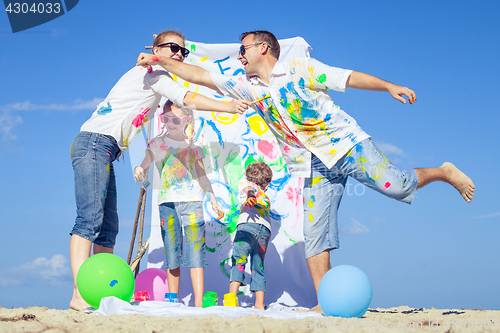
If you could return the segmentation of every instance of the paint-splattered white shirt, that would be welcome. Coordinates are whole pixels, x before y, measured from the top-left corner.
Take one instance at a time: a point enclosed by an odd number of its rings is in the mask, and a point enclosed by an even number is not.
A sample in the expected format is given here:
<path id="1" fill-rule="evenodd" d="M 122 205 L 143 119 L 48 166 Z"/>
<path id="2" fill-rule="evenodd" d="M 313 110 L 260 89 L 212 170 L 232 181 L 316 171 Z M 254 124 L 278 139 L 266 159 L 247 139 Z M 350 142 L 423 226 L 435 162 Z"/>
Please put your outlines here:
<path id="1" fill-rule="evenodd" d="M 238 188 L 239 193 L 238 198 L 240 205 L 240 213 L 237 224 L 246 223 L 258 223 L 267 227 L 271 232 L 270 202 L 271 203 L 269 198 L 261 188 L 255 183 L 248 181 L 246 177 L 243 177 L 240 181 Z M 254 191 L 257 202 L 253 207 L 244 204 L 248 198 L 247 192 L 243 190 L 248 187 L 252 187 Z"/>
<path id="2" fill-rule="evenodd" d="M 156 111 L 162 97 L 164 96 L 179 106 L 184 106 L 183 101 L 188 89 L 179 85 L 174 81 L 169 73 L 165 71 L 159 66 L 154 66 L 152 72 L 148 73 L 146 69 L 138 66 L 133 68 L 123 75 L 109 93 L 105 100 L 98 105 L 97 109 L 92 115 L 90 119 L 82 125 L 81 131 L 85 131 L 99 133 L 113 136 L 116 140 L 121 150 L 125 150 L 130 144 L 133 139 L 138 135 L 145 125 L 152 117 Z"/>
<path id="3" fill-rule="evenodd" d="M 270 94 L 271 98 L 255 103 L 254 107 L 264 119 L 277 139 L 290 172 L 293 177 L 309 177 L 311 166 L 311 153 L 317 156 L 329 169 L 355 145 L 370 136 L 363 131 L 352 117 L 335 105 L 327 90 L 346 91 L 346 82 L 352 71 L 328 66 L 312 58 L 296 58 L 282 62 L 277 62 L 270 76 L 269 86 L 256 77 L 238 76 L 227 76 L 220 74 L 212 73 L 212 80 L 223 94 L 252 101 Z"/>
<path id="4" fill-rule="evenodd" d="M 155 156 L 155 163 L 157 168 L 160 172 L 160 181 L 158 195 L 158 204 L 166 202 L 180 202 L 203 201 L 203 192 L 198 180 L 198 177 L 195 166 L 195 162 L 205 156 L 202 148 L 195 140 L 190 147 L 189 140 L 181 141 L 175 141 L 164 135 L 153 138 L 149 143 L 148 148 Z"/>

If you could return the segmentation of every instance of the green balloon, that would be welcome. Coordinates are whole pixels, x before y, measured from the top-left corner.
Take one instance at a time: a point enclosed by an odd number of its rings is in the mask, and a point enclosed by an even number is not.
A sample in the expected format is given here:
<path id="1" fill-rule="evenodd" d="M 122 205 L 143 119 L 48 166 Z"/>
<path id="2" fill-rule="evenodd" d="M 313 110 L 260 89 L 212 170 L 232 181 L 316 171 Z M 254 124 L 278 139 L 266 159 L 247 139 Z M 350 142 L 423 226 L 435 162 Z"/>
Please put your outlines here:
<path id="1" fill-rule="evenodd" d="M 134 274 L 128 264 L 122 259 L 115 255 L 107 253 L 101 253 L 92 256 L 85 261 L 80 268 L 77 275 L 77 287 L 83 299 L 90 305 L 95 308 L 99 308 L 100 302 L 103 297 L 114 296 L 127 302 L 131 301 L 134 292 L 135 284 Z"/>

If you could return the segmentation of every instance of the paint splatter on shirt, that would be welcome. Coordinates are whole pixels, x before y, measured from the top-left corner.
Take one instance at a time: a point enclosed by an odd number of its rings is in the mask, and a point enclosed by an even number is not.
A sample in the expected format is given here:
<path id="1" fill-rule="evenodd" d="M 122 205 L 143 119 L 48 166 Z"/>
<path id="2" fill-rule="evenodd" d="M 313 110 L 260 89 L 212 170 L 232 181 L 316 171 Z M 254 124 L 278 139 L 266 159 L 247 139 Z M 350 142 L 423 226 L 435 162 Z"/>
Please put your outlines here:
<path id="1" fill-rule="evenodd" d="M 311 153 L 321 159 L 326 166 L 330 168 L 354 146 L 370 136 L 363 131 L 352 117 L 335 105 L 327 90 L 345 91 L 347 80 L 352 71 L 329 66 L 311 58 L 295 58 L 288 61 L 277 62 L 270 76 L 269 85 L 254 77 L 241 76 L 233 77 L 212 73 L 212 80 L 223 94 L 252 101 L 270 94 L 271 98 L 262 101 L 253 105 L 257 112 L 263 117 L 270 129 L 276 137 L 290 172 L 294 177 L 310 177 Z"/>
<path id="2" fill-rule="evenodd" d="M 179 106 L 184 106 L 183 101 L 188 89 L 177 84 L 172 78 L 170 74 L 158 66 L 154 66 L 152 71 L 148 73 L 147 70 L 141 67 L 134 67 L 122 76 L 109 93 L 105 100 L 97 106 L 97 108 L 90 119 L 82 125 L 81 131 L 85 131 L 109 135 L 115 138 L 121 150 L 125 150 L 153 116 L 156 111 L 162 97 L 166 97 Z"/>
<path id="3" fill-rule="evenodd" d="M 98 107 L 98 108 L 96 112 L 100 115 L 105 115 L 111 112 L 112 111 L 112 107 L 110 103 L 111 102 L 107 102 L 107 104 L 101 103 Z"/>
<path id="4" fill-rule="evenodd" d="M 238 220 L 238 224 L 245 223 L 257 223 L 262 224 L 268 228 L 271 232 L 270 211 L 270 199 L 260 187 L 256 184 L 247 180 L 244 176 L 240 181 L 238 188 L 239 190 L 238 200 L 240 204 L 240 214 Z M 248 197 L 247 193 L 244 189 L 248 187 L 252 187 L 254 191 L 257 202 L 252 208 L 248 204 L 244 205 Z"/>
<path id="5" fill-rule="evenodd" d="M 198 176 L 195 167 L 195 162 L 205 156 L 202 148 L 196 140 L 191 147 L 188 140 L 182 141 L 175 141 L 164 135 L 153 138 L 149 144 L 147 149 L 151 150 L 155 157 L 155 164 L 160 173 L 160 182 L 158 194 L 158 204 L 166 202 L 180 202 L 203 201 L 203 192 L 198 180 Z"/>

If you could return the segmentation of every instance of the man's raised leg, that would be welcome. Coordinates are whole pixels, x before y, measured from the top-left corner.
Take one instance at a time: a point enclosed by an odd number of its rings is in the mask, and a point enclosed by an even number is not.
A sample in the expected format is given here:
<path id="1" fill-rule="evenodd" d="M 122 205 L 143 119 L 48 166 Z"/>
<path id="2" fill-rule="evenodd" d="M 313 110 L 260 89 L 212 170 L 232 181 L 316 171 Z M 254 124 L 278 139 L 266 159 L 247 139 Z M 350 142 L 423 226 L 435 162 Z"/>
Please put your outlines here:
<path id="1" fill-rule="evenodd" d="M 445 162 L 443 165 L 437 168 L 415 168 L 418 178 L 418 183 L 417 188 L 420 188 L 434 181 L 443 181 L 453 186 L 462 196 L 467 202 L 471 202 L 474 195 L 475 187 L 471 179 L 450 162 Z"/>
<path id="2" fill-rule="evenodd" d="M 408 170 L 400 170 L 392 165 L 378 148 L 373 143 L 369 138 L 357 144 L 356 149 L 353 149 L 348 153 L 352 162 L 347 164 L 349 167 L 349 175 L 369 187 L 385 195 L 404 202 L 411 203 L 412 194 L 407 191 L 414 188 L 414 175 L 409 178 L 413 182 L 412 186 L 405 182 L 400 185 L 395 184 L 402 181 L 408 180 L 409 175 L 405 175 Z M 467 202 L 471 202 L 474 195 L 475 187 L 471 179 L 451 163 L 445 162 L 440 167 L 434 168 L 415 168 L 414 170 L 418 179 L 416 186 L 417 189 L 435 181 L 443 181 L 453 186 L 462 196 Z M 363 168 L 362 173 L 358 169 L 360 164 Z M 379 170 L 382 166 L 384 173 L 380 174 Z M 374 183 L 375 176 L 377 176 L 377 181 Z M 380 185 L 386 185 L 381 188 Z"/>

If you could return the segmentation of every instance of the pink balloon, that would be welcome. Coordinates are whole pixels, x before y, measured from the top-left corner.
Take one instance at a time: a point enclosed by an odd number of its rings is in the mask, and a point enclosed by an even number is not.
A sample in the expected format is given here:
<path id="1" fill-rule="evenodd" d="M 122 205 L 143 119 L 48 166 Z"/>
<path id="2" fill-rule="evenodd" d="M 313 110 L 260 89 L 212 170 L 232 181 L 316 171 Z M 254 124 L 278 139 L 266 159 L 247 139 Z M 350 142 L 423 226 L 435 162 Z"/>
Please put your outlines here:
<path id="1" fill-rule="evenodd" d="M 165 293 L 169 292 L 167 280 L 167 273 L 159 268 L 149 268 L 139 273 L 135 281 L 135 288 L 134 292 L 143 291 L 147 291 L 151 300 L 158 301 L 163 301 L 165 297 Z"/>

